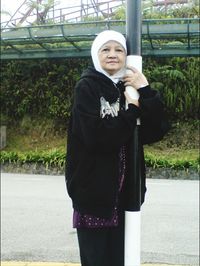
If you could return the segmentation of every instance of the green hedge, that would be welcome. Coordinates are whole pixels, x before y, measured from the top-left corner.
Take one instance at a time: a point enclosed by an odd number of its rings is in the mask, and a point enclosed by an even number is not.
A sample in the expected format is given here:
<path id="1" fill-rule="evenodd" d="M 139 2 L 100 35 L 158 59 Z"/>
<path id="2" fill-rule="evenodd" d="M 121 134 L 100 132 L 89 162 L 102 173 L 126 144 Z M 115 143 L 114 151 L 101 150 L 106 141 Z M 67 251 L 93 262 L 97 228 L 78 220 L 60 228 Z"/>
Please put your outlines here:
<path id="1" fill-rule="evenodd" d="M 55 149 L 47 152 L 34 152 L 22 153 L 2 151 L 0 155 L 0 162 L 4 164 L 5 163 L 19 164 L 32 163 L 41 164 L 46 166 L 47 167 L 55 167 L 64 168 L 65 165 L 66 153 Z M 145 159 L 146 165 L 147 167 L 158 168 L 168 168 L 180 170 L 180 169 L 185 170 L 190 169 L 188 168 L 194 169 L 198 171 L 199 169 L 199 159 L 193 160 L 168 159 L 161 159 L 156 157 L 152 155 L 145 155 Z"/>
<path id="2" fill-rule="evenodd" d="M 84 68 L 91 63 L 89 59 L 50 59 L 48 60 L 29 60 L 3 61 L 1 65 L 1 92 L 0 96 L 1 104 L 1 109 L 7 120 L 16 121 L 27 115 L 34 117 L 41 117 L 59 120 L 67 121 L 71 109 L 71 105 L 73 98 L 73 92 L 75 84 Z M 170 118 L 176 120 L 198 119 L 199 103 L 199 58 L 189 58 L 144 58 L 143 65 L 144 72 L 154 88 L 159 89 L 166 104 L 166 109 Z"/>
<path id="3" fill-rule="evenodd" d="M 65 153 L 55 149 L 55 150 L 50 151 L 38 152 L 27 152 L 29 153 L 12 152 L 2 151 L 0 155 L 0 162 L 3 163 L 15 163 L 19 164 L 32 163 L 36 163 L 45 165 L 47 167 L 49 166 L 64 167 L 65 163 L 66 155 Z"/>
<path id="4" fill-rule="evenodd" d="M 1 69 L 1 94 L 0 96 L 3 115 L 12 120 L 17 120 L 22 118 L 27 115 L 42 117 L 53 119 L 67 119 L 70 111 L 73 94 L 73 88 L 83 69 L 87 66 L 86 60 L 71 60 L 30 60 L 2 62 Z"/>
<path id="5" fill-rule="evenodd" d="M 147 167 L 158 168 L 169 168 L 179 170 L 186 170 L 190 168 L 194 169 L 199 170 L 199 163 L 200 163 L 199 159 L 194 160 L 178 159 L 163 159 L 148 155 L 145 155 L 145 162 Z"/>

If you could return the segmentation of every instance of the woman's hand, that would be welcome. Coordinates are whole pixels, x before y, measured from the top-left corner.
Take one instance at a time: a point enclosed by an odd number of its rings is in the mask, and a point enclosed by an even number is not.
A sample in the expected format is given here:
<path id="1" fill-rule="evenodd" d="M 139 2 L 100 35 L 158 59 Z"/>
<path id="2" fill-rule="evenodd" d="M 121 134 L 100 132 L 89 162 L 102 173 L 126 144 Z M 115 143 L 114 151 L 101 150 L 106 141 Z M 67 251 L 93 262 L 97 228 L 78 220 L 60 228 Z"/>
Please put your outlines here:
<path id="1" fill-rule="evenodd" d="M 123 78 L 123 79 L 125 86 L 131 86 L 136 89 L 138 90 L 140 88 L 148 85 L 149 84 L 146 78 L 143 73 L 139 72 L 136 68 L 129 66 L 127 66 L 127 69 L 130 70 Z"/>

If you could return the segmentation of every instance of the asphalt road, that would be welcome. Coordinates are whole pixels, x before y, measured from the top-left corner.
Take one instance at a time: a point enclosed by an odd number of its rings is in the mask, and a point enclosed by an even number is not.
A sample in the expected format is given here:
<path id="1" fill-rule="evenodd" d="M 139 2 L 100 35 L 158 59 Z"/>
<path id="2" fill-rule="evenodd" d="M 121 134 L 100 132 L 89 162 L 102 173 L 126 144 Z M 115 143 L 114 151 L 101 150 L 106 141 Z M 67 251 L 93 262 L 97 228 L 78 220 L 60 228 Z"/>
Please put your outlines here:
<path id="1" fill-rule="evenodd" d="M 40 261 L 71 262 L 79 262 L 79 258 L 76 234 L 76 232 L 72 227 L 72 211 L 71 202 L 66 193 L 64 178 L 63 176 L 8 174 L 1 174 L 1 261 Z M 159 263 L 178 264 L 199 265 L 199 199 L 198 195 L 199 191 L 199 181 L 147 179 L 147 185 L 148 189 L 146 201 L 142 208 L 141 241 L 141 252 L 142 263 Z"/>

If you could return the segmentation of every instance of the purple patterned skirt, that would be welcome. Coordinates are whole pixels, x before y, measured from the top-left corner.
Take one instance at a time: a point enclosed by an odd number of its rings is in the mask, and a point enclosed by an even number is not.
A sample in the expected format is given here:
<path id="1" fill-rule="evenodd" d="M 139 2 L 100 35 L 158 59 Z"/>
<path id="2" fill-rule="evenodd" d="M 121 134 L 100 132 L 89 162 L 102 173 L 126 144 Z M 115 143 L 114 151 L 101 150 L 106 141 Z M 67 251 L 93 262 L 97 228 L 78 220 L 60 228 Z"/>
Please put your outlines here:
<path id="1" fill-rule="evenodd" d="M 118 211 L 116 206 L 113 211 L 113 214 L 111 218 L 110 219 L 100 218 L 92 215 L 86 214 L 80 214 L 78 211 L 74 210 L 73 217 L 73 228 L 94 228 L 113 227 L 118 226 Z M 120 151 L 119 156 L 119 194 L 122 188 L 125 174 L 125 147 L 123 146 Z M 118 201 L 118 198 L 117 197 L 116 202 Z"/>

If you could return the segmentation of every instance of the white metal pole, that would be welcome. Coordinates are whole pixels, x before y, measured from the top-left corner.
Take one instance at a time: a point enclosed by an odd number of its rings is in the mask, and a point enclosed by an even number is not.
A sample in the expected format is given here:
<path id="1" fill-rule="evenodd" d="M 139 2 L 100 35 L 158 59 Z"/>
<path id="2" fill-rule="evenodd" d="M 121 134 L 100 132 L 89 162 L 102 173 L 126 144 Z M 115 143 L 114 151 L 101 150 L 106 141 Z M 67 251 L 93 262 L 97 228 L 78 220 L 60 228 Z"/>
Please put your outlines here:
<path id="1" fill-rule="evenodd" d="M 126 211 L 125 214 L 125 247 L 124 262 L 124 266 L 138 266 L 141 264 L 141 260 L 140 256 L 141 252 L 141 214 L 140 209 L 137 211 Z M 139 70 L 141 73 L 142 71 L 142 57 L 139 55 L 130 55 L 128 56 L 127 57 L 127 65 L 132 66 Z M 139 98 L 139 94 L 136 89 L 132 88 L 133 87 L 127 85 L 126 90 L 133 99 L 138 100 Z M 137 125 L 139 125 L 141 120 L 137 119 Z"/>

